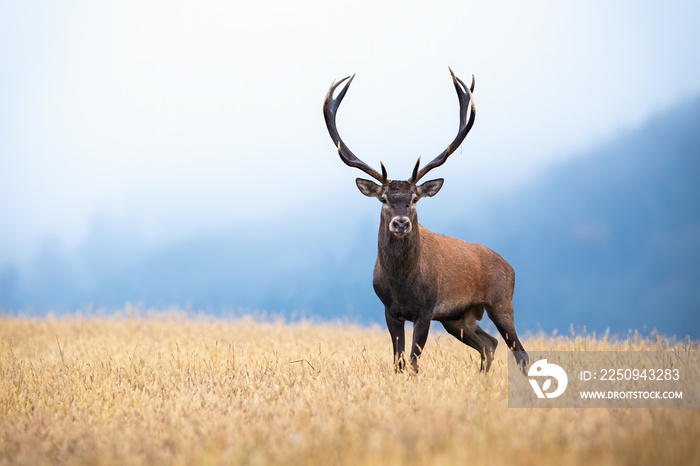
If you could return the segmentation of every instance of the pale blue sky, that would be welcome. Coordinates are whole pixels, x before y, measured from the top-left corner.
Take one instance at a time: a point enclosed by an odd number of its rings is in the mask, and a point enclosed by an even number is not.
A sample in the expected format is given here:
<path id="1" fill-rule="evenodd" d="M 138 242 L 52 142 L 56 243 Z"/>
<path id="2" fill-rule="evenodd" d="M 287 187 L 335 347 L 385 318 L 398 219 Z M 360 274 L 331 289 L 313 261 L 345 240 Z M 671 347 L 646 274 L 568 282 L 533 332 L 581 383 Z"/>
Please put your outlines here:
<path id="1" fill-rule="evenodd" d="M 144 2 L 2 1 L 0 5 L 0 262 L 31 257 L 42 240 L 53 238 L 69 249 L 82 242 L 100 218 L 154 243 L 176 241 L 198 232 L 256 224 L 294 209 L 318 210 L 325 199 L 359 212 L 374 208 L 356 192 L 353 179 L 360 174 L 339 161 L 323 124 L 321 104 L 330 82 L 356 72 L 357 76 L 338 114 L 341 136 L 354 152 L 374 167 L 383 159 L 392 178 L 406 178 L 419 154 L 426 160 L 438 154 L 453 137 L 458 123 L 457 102 L 447 69 L 448 65 L 465 80 L 476 74 L 477 122 L 461 149 L 435 175 L 448 178 L 440 202 L 452 203 L 518 187 L 548 166 L 637 125 L 653 114 L 700 93 L 699 29 L 700 3 L 693 1 L 659 1 L 341 2 L 319 1 L 226 2 L 197 0 Z"/>

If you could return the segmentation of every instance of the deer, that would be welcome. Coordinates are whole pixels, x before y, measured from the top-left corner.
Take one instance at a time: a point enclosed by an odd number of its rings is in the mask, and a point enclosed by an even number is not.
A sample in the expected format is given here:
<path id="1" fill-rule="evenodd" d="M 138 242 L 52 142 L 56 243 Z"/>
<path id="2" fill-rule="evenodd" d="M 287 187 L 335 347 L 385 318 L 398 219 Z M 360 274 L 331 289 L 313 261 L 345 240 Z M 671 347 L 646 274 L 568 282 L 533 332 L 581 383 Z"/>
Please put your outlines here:
<path id="1" fill-rule="evenodd" d="M 373 276 L 374 291 L 384 306 L 386 323 L 392 340 L 394 369 L 397 373 L 405 370 L 405 321 L 413 322 L 413 337 L 410 354 L 412 371 L 418 372 L 418 361 L 424 349 L 432 321 L 439 321 L 450 335 L 479 352 L 481 360 L 480 372 L 489 372 L 499 341 L 477 325 L 485 312 L 494 324 L 523 372 L 528 362 L 528 356 L 516 334 L 512 301 L 515 276 L 513 267 L 497 253 L 485 246 L 434 233 L 418 223 L 416 205 L 420 199 L 435 196 L 443 186 L 443 177 L 417 184 L 430 171 L 444 164 L 448 158 L 461 144 L 474 124 L 476 112 L 473 96 L 475 81 L 474 75 L 469 88 L 448 67 L 458 96 L 460 117 L 458 134 L 444 151 L 422 168 L 420 155 L 407 181 L 389 180 L 384 164 L 380 160 L 381 174 L 358 158 L 341 139 L 336 124 L 337 111 L 355 76 L 349 76 L 332 83 L 323 103 L 323 113 L 328 131 L 341 159 L 346 165 L 361 170 L 379 183 L 358 177 L 355 184 L 363 195 L 378 199 L 381 203 L 378 250 Z M 346 82 L 341 89 L 334 98 L 335 90 Z"/>

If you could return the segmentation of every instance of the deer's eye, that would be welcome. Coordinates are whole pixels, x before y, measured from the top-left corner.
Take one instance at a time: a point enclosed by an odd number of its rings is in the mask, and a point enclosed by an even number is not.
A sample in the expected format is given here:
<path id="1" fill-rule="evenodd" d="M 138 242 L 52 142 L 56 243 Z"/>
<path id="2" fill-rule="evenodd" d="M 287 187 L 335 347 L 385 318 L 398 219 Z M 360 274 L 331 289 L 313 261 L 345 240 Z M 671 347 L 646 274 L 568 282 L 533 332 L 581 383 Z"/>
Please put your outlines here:
<path id="1" fill-rule="evenodd" d="M 380 199 L 381 203 L 385 204 L 387 203 L 387 199 L 383 197 L 381 198 Z"/>
<path id="2" fill-rule="evenodd" d="M 412 204 L 416 204 L 418 202 L 419 198 L 417 196 L 412 199 Z"/>

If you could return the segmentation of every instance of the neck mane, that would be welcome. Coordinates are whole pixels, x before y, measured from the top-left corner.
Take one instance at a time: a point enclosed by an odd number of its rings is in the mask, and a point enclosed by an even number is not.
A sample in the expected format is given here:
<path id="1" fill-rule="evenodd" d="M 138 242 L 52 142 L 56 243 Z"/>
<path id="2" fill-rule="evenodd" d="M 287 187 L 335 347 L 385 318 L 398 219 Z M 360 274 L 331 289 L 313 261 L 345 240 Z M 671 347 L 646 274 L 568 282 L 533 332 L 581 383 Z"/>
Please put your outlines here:
<path id="1" fill-rule="evenodd" d="M 419 263 L 421 246 L 420 235 L 420 226 L 415 222 L 410 233 L 403 237 L 398 237 L 389 231 L 388 224 L 382 219 L 380 226 L 378 240 L 378 259 L 383 269 L 388 271 L 397 272 L 399 276 L 408 274 L 417 269 Z"/>

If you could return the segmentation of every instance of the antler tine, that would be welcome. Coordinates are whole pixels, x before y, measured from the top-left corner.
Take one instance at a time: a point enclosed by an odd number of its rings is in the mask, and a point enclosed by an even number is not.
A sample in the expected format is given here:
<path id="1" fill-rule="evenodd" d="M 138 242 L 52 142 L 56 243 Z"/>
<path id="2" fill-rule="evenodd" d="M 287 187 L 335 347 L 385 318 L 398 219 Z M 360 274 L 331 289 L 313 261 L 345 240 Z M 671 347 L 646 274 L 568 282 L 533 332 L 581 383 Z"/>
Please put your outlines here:
<path id="1" fill-rule="evenodd" d="M 411 181 L 416 180 L 417 182 L 417 174 L 420 164 L 421 158 L 420 154 L 414 167 L 411 178 L 410 179 Z"/>
<path id="2" fill-rule="evenodd" d="M 380 165 L 382 173 L 382 180 L 380 180 L 384 183 L 386 183 L 388 178 L 387 177 L 387 171 L 382 161 L 380 159 Z"/>
<path id="3" fill-rule="evenodd" d="M 381 183 L 387 183 L 387 173 L 382 163 L 382 175 L 357 157 L 352 152 L 342 140 L 337 130 L 336 123 L 336 114 L 340 104 L 355 76 L 353 75 L 344 78 L 337 82 L 333 82 L 325 98 L 323 108 L 324 116 L 328 131 L 334 143 L 337 147 L 340 158 L 347 165 L 361 170 Z M 348 81 L 338 94 L 336 98 L 333 98 L 333 94 L 337 87 L 347 80 Z"/>
<path id="4" fill-rule="evenodd" d="M 447 147 L 444 151 L 419 171 L 420 156 L 409 182 L 416 183 L 432 169 L 445 163 L 447 159 L 461 144 L 473 126 L 475 119 L 476 111 L 472 93 L 476 82 L 473 74 L 472 79 L 471 86 L 467 87 L 462 80 L 455 76 L 450 67 L 449 69 L 457 93 L 460 106 L 460 124 L 457 136 Z M 470 106 L 471 112 L 468 122 L 467 117 Z"/>

